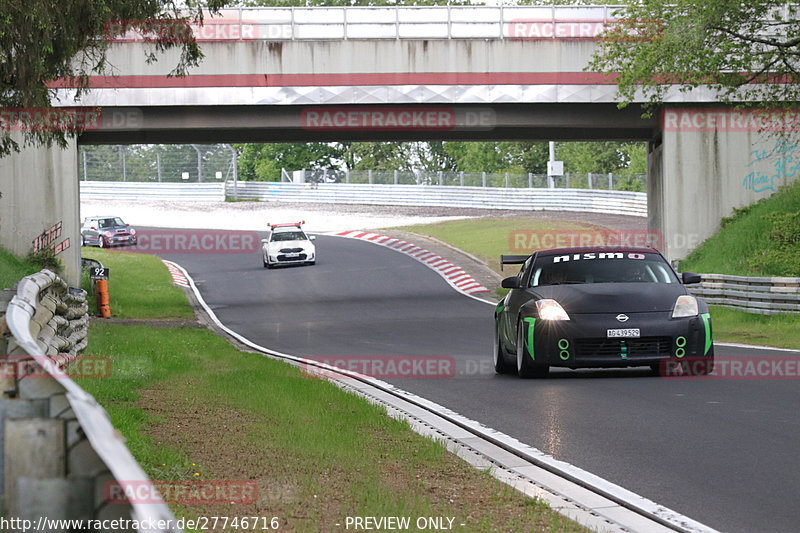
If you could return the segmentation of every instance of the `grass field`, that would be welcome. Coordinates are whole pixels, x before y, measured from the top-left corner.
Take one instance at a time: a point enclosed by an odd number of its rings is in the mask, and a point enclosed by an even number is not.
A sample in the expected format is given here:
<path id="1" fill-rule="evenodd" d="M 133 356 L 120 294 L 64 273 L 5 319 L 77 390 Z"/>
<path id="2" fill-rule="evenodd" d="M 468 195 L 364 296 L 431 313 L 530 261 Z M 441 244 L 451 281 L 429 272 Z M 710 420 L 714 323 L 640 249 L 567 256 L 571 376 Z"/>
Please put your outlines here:
<path id="1" fill-rule="evenodd" d="M 383 410 L 321 379 L 311 377 L 292 366 L 254 354 L 240 352 L 208 330 L 189 327 L 153 327 L 149 325 L 121 325 L 99 321 L 91 325 L 89 354 L 105 355 L 112 360 L 112 375 L 104 379 L 82 379 L 79 383 L 107 409 L 115 426 L 125 435 L 129 448 L 153 480 L 253 481 L 258 485 L 258 497 L 253 503 L 237 504 L 173 505 L 177 513 L 187 517 L 206 515 L 280 517 L 281 530 L 301 532 L 335 531 L 346 516 L 452 516 L 460 531 L 581 531 L 585 530 L 536 501 L 523 496 L 447 452 L 443 445 L 413 433 L 406 423 L 390 418 Z M 111 276 L 149 285 L 154 294 L 171 291 L 165 267 L 156 259 L 140 255 L 91 251 L 111 268 Z M 143 299 L 131 287 L 116 290 L 115 305 L 131 317 L 182 318 L 192 313 L 185 301 L 170 297 L 169 311 L 165 311 L 161 300 Z"/>
<path id="2" fill-rule="evenodd" d="M 501 254 L 519 254 L 528 252 L 516 249 L 515 236 L 520 233 L 532 232 L 536 235 L 544 236 L 566 230 L 597 230 L 597 226 L 535 218 L 487 218 L 460 220 L 433 224 L 405 226 L 399 229 L 433 237 L 474 255 L 486 263 L 496 272 L 500 272 L 499 258 Z"/>

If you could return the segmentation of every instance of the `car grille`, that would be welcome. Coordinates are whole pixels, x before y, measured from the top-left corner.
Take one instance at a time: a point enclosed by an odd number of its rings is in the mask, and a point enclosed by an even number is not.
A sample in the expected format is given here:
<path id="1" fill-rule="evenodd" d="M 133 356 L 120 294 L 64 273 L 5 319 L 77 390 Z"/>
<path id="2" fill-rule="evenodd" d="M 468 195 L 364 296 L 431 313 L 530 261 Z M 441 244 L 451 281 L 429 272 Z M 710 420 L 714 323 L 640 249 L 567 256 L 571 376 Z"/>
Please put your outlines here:
<path id="1" fill-rule="evenodd" d="M 277 258 L 278 261 L 305 261 L 308 255 L 304 254 L 299 254 L 299 256 L 293 257 L 287 257 L 284 255 L 278 255 Z"/>
<path id="2" fill-rule="evenodd" d="M 645 356 L 671 356 L 672 338 L 666 337 L 649 337 L 618 339 L 598 338 L 579 339 L 575 341 L 575 351 L 576 357 L 609 356 L 619 356 L 623 341 L 627 349 L 628 357 Z"/>
<path id="3" fill-rule="evenodd" d="M 301 248 L 283 248 L 279 250 L 282 253 L 296 253 L 301 252 L 304 250 Z"/>

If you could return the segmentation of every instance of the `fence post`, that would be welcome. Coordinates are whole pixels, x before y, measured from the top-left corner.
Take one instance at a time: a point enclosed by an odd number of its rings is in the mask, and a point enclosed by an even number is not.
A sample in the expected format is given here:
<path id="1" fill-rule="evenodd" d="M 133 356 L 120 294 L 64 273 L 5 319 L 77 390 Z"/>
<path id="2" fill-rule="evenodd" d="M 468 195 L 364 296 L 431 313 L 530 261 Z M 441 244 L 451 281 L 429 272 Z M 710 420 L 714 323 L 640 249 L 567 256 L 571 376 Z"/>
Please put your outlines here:
<path id="1" fill-rule="evenodd" d="M 348 184 L 350 183 L 350 173 L 349 169 L 345 171 L 345 183 Z"/>
<path id="2" fill-rule="evenodd" d="M 394 184 L 397 185 L 398 183 L 398 171 L 396 170 L 393 171 Z"/>
<path id="3" fill-rule="evenodd" d="M 464 186 L 464 172 L 462 171 L 459 172 L 460 180 L 460 186 Z"/>
<path id="4" fill-rule="evenodd" d="M 613 190 L 613 175 L 610 171 L 608 174 L 608 190 Z"/>
<path id="5" fill-rule="evenodd" d="M 565 179 L 566 184 L 566 188 L 570 188 L 570 175 L 568 174 L 565 175 L 566 181 Z"/>
<path id="6" fill-rule="evenodd" d="M 484 187 L 485 188 L 487 186 L 486 173 L 484 170 L 482 173 L 482 187 Z"/>
<path id="7" fill-rule="evenodd" d="M 588 174 L 588 187 L 589 189 L 593 189 L 593 185 L 592 174 L 590 171 Z"/>
<path id="8" fill-rule="evenodd" d="M 442 171 L 438 171 L 438 185 L 441 186 L 443 185 L 443 173 Z M 449 10 L 449 5 L 448 8 Z"/>
<path id="9" fill-rule="evenodd" d="M 533 188 L 533 184 L 532 173 L 529 172 L 528 175 L 528 188 Z"/>
<path id="10" fill-rule="evenodd" d="M 508 188 L 509 186 L 509 174 L 507 171 L 504 176 L 505 188 Z"/>
<path id="11" fill-rule="evenodd" d="M 369 170 L 368 171 L 368 183 L 371 184 L 373 183 L 373 174 L 371 169 Z"/>

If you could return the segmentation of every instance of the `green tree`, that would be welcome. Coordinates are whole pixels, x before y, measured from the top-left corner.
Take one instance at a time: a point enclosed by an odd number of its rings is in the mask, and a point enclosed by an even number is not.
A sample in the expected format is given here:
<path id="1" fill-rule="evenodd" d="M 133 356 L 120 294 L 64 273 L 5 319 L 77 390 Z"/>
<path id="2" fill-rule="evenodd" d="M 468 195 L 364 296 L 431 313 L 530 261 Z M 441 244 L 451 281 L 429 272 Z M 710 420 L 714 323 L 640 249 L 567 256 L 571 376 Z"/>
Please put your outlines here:
<path id="1" fill-rule="evenodd" d="M 661 102 L 671 85 L 677 84 L 683 92 L 704 84 L 717 90 L 721 101 L 767 107 L 796 106 L 800 98 L 800 6 L 781 0 L 753 0 L 746 2 L 735 0 L 635 0 L 618 12 L 619 20 L 608 28 L 601 37 L 599 47 L 587 69 L 615 75 L 624 105 L 633 101 L 641 90 L 652 107 Z"/>
<path id="2" fill-rule="evenodd" d="M 202 54 L 189 29 L 190 24 L 202 21 L 203 7 L 217 13 L 227 0 L 204 0 L 185 2 L 167 0 L 4 0 L 0 22 L 0 108 L 49 109 L 56 89 L 50 83 L 60 79 L 77 88 L 77 99 L 87 89 L 89 75 L 108 73 L 110 69 L 106 61 L 106 52 L 117 31 L 133 27 L 150 36 L 147 54 L 148 61 L 155 61 L 158 53 L 170 48 L 180 47 L 180 57 L 172 75 L 184 75 L 190 67 L 197 65 L 202 58 Z M 37 129 L 24 126 L 23 145 L 57 144 L 64 147 L 69 139 L 79 132 L 69 130 L 68 124 L 62 124 L 59 131 Z M 6 128 L 0 135 L 0 157 L 20 149 L 18 144 Z"/>
<path id="3" fill-rule="evenodd" d="M 281 169 L 285 169 L 289 172 L 302 169 L 323 169 L 340 168 L 344 155 L 344 146 L 337 143 L 274 143 L 272 144 L 246 144 L 234 145 L 239 152 L 239 177 L 244 180 L 275 181 L 281 181 Z"/>

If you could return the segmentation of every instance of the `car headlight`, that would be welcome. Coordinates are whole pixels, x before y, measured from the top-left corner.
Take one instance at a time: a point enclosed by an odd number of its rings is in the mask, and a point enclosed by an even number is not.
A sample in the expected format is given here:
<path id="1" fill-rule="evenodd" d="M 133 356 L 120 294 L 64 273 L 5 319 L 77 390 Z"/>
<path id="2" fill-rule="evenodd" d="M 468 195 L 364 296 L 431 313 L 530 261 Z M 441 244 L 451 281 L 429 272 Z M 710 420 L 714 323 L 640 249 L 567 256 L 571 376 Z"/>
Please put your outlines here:
<path id="1" fill-rule="evenodd" d="M 694 296 L 688 295 L 682 295 L 677 298 L 673 311 L 672 318 L 675 318 L 697 316 L 699 312 L 697 300 Z"/>
<path id="2" fill-rule="evenodd" d="M 136 235 L 136 230 L 132 228 L 130 230 L 130 234 L 132 235 Z"/>
<path id="3" fill-rule="evenodd" d="M 536 301 L 537 310 L 540 318 L 544 320 L 570 320 L 568 315 L 558 302 L 552 299 L 542 299 Z"/>
<path id="4" fill-rule="evenodd" d="M 109 238 L 113 236 L 114 234 L 114 232 L 112 231 L 104 231 L 103 234 L 104 236 Z"/>

